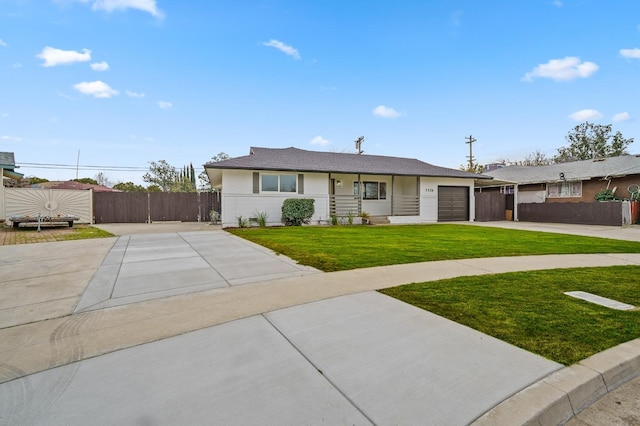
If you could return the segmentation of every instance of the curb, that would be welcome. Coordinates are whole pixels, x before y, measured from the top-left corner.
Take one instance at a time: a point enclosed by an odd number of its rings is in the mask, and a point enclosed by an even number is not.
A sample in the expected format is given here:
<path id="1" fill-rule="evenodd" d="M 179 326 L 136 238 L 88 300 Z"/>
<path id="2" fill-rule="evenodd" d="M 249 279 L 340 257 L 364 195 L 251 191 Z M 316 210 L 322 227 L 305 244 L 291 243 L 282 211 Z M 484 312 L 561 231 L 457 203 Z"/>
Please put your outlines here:
<path id="1" fill-rule="evenodd" d="M 532 425 L 562 425 L 603 396 L 624 384 L 640 376 L 640 338 L 638 338 L 601 352 L 583 360 L 576 364 L 557 371 L 513 395 L 484 414 L 471 424 L 475 426 Z"/>

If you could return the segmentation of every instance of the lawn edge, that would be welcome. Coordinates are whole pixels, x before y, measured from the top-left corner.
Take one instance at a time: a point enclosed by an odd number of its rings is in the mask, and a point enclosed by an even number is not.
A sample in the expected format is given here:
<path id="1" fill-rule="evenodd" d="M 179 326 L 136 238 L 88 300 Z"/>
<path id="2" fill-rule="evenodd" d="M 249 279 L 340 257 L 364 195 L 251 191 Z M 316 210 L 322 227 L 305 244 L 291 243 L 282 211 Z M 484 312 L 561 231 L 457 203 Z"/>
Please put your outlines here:
<path id="1" fill-rule="evenodd" d="M 640 337 L 591 356 L 573 365 L 563 368 L 532 384 L 503 401 L 471 423 L 475 426 L 497 426 L 519 424 L 525 425 L 534 424 L 564 424 L 600 398 L 624 384 L 640 376 Z"/>

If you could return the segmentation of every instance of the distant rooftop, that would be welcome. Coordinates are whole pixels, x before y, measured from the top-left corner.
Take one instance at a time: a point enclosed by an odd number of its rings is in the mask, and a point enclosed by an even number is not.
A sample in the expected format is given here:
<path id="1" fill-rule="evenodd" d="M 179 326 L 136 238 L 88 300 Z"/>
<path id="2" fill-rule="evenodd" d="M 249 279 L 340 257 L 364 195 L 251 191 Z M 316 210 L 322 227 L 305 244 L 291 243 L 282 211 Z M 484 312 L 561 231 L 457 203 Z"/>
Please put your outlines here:
<path id="1" fill-rule="evenodd" d="M 524 184 L 552 182 L 561 180 L 560 176 L 561 172 L 566 180 L 588 180 L 592 178 L 615 177 L 623 177 L 629 175 L 640 174 L 640 155 L 627 155 L 600 159 L 579 161 L 541 166 L 507 166 L 483 173 L 492 177 L 497 181 L 501 181 Z"/>
<path id="2" fill-rule="evenodd" d="M 17 180 L 21 179 L 23 176 L 23 174 L 16 172 L 15 169 L 16 168 L 15 163 L 14 152 L 0 152 L 0 167 L 2 170 L 2 177 L 5 177 Z"/>
<path id="3" fill-rule="evenodd" d="M 10 169 L 12 170 L 15 169 L 15 162 L 14 153 L 12 152 L 0 152 L 0 167 Z"/>

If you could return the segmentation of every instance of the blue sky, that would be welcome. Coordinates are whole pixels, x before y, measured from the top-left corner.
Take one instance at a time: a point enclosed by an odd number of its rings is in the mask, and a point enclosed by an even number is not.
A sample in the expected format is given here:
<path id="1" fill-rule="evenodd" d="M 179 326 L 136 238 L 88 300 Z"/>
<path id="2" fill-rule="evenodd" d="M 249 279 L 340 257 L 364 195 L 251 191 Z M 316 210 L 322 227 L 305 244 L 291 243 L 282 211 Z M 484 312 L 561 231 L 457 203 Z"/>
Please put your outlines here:
<path id="1" fill-rule="evenodd" d="M 0 0 L 0 151 L 13 151 L 22 173 L 59 181 L 76 177 L 93 177 L 102 170 L 112 182 L 126 181 L 140 183 L 150 161 L 164 160 L 179 168 L 192 162 L 197 170 L 221 150 L 234 157 L 248 154 L 250 146 L 285 147 L 353 153 L 355 139 L 365 135 L 365 154 L 409 157 L 454 169 L 467 162 L 466 136 L 474 135 L 474 159 L 485 164 L 499 159 L 520 160 L 537 148 L 551 157 L 566 142 L 565 135 L 583 120 L 610 125 L 628 138 L 637 138 L 640 109 L 640 2 L 616 0 L 438 0 L 420 1 L 166 0 Z M 24 164 L 67 164 L 66 169 Z M 640 153 L 639 142 L 632 143 L 630 153 Z"/>

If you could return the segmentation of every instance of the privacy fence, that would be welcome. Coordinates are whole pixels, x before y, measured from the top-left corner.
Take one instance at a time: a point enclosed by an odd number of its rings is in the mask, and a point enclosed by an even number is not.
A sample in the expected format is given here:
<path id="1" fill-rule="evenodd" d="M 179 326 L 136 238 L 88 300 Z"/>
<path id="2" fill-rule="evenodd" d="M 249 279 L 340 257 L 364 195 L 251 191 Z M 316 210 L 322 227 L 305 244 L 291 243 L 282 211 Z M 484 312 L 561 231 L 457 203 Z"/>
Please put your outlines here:
<path id="1" fill-rule="evenodd" d="M 220 193 L 168 193 L 103 192 L 94 194 L 94 223 L 139 223 L 165 221 L 200 222 L 211 221 L 211 210 L 220 212 Z"/>

